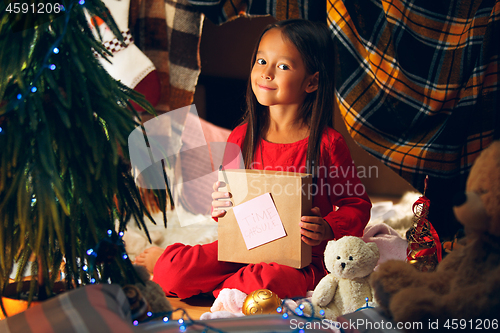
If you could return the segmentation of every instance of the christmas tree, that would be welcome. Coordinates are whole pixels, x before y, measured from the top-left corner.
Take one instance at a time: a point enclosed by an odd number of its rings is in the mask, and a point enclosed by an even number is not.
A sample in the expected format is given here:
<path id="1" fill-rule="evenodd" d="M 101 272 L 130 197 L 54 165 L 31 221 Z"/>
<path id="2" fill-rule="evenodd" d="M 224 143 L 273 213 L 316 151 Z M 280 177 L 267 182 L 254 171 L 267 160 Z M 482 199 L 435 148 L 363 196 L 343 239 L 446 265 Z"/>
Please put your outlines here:
<path id="1" fill-rule="evenodd" d="M 28 0 L 24 3 L 6 0 L 0 2 L 0 244 L 0 289 L 3 295 L 10 278 L 20 281 L 23 275 L 31 275 L 29 298 L 52 296 L 54 282 L 62 276 L 67 290 L 88 283 L 134 283 L 136 275 L 124 249 L 121 234 L 130 218 L 134 217 L 147 234 L 143 216 L 149 216 L 130 171 L 127 139 L 132 130 L 141 124 L 134 120 L 137 115 L 130 103 L 131 99 L 149 112 L 154 113 L 153 109 L 142 96 L 110 77 L 96 58 L 107 52 L 90 27 L 91 18 L 99 17 L 109 26 L 118 38 L 122 38 L 109 12 L 100 0 Z M 157 189 L 155 193 L 161 209 L 165 213 L 167 193 Z"/>

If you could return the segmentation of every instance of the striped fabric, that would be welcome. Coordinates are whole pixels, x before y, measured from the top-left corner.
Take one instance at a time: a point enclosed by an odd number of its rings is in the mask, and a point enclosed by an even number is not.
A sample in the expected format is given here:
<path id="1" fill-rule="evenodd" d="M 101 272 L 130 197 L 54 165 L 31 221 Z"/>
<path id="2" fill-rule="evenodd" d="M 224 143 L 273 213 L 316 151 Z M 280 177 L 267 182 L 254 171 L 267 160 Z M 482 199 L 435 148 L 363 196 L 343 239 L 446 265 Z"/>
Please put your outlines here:
<path id="1" fill-rule="evenodd" d="M 156 108 L 160 111 L 172 110 L 192 104 L 195 89 L 200 71 L 199 44 L 203 19 L 202 14 L 189 5 L 188 0 L 131 0 L 129 24 L 133 34 L 136 45 L 151 59 L 159 74 L 161 83 L 161 95 L 159 103 Z"/>
<path id="2" fill-rule="evenodd" d="M 139 331 L 131 324 L 130 307 L 122 288 L 118 285 L 89 285 L 66 293 L 32 307 L 24 312 L 0 321 L 0 332 L 5 333 L 91 333 L 95 332 L 110 333 L 131 333 Z"/>
<path id="3" fill-rule="evenodd" d="M 429 175 L 432 183 L 432 178 L 457 181 L 462 189 L 472 163 L 480 151 L 489 145 L 498 134 L 500 55 L 500 0 L 494 0 L 441 0 L 427 1 L 393 0 L 327 0 L 327 21 L 334 35 L 338 52 L 336 72 L 336 93 L 341 113 L 352 138 L 366 150 L 385 163 L 419 190 L 423 191 L 425 175 Z"/>

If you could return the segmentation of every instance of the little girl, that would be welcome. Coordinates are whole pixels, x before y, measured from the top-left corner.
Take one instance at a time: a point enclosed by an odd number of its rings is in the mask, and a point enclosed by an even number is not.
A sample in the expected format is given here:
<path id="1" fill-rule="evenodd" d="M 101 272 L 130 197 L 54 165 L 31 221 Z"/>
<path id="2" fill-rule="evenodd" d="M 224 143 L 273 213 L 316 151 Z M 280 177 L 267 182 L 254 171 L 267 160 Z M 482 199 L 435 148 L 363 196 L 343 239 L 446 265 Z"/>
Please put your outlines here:
<path id="1" fill-rule="evenodd" d="M 159 257 L 154 268 L 153 280 L 160 285 L 168 296 L 186 298 L 197 294 L 212 292 L 216 298 L 223 288 L 235 288 L 247 293 L 263 288 L 270 289 L 282 298 L 305 296 L 308 290 L 312 290 L 327 272 L 323 263 L 323 254 L 327 241 L 348 235 L 361 236 L 369 218 L 371 203 L 354 171 L 355 167 L 346 144 L 341 135 L 332 129 L 333 99 L 333 75 L 334 51 L 330 32 L 325 25 L 305 20 L 288 20 L 272 24 L 265 29 L 258 42 L 252 58 L 252 68 L 247 90 L 247 109 L 243 123 L 232 131 L 227 141 L 241 147 L 246 168 L 306 172 L 313 174 L 317 190 L 313 200 L 313 208 L 309 216 L 304 216 L 296 223 L 301 227 L 302 240 L 313 247 L 313 262 L 302 270 L 273 263 L 245 264 L 217 261 L 217 241 L 210 244 L 191 246 L 178 243 L 170 246 Z M 214 219 L 224 216 L 229 203 L 221 199 L 231 197 L 230 193 L 219 192 L 220 181 L 214 184 L 212 211 Z"/>

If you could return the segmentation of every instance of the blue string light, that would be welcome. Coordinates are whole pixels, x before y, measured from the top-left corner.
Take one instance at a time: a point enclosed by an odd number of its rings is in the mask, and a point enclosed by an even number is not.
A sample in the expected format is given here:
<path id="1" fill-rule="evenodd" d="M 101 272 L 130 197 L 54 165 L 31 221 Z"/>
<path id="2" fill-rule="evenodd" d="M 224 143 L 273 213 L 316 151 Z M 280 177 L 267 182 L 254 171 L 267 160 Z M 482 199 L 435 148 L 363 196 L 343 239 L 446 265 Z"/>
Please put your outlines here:
<path id="1" fill-rule="evenodd" d="M 206 323 L 210 321 L 193 320 L 184 309 L 179 308 L 170 312 L 154 313 L 147 313 L 148 318 L 140 322 L 145 323 L 156 319 L 160 319 L 165 323 L 169 323 L 174 313 L 181 311 L 181 315 L 177 322 L 180 332 L 186 332 L 189 327 L 195 325 L 198 327 L 204 327 L 203 332 L 227 333 L 227 331 L 220 330 Z M 324 317 L 320 318 L 314 316 L 314 309 L 311 304 L 312 311 L 311 316 L 305 315 L 302 311 L 306 308 L 303 302 L 296 307 L 302 315 L 298 316 L 294 309 L 289 308 L 285 302 L 279 307 L 277 308 L 277 312 L 283 312 L 282 317 L 283 319 L 287 319 L 291 317 L 297 317 L 301 318 L 307 322 L 316 322 L 324 320 Z M 301 333 L 305 332 L 307 331 L 302 328 L 298 328 L 289 332 Z M 295 301 L 303 301 L 310 304 L 310 301 L 303 298 L 296 298 Z"/>
<path id="2" fill-rule="evenodd" d="M 205 322 L 193 320 L 187 313 L 183 308 L 178 308 L 170 312 L 152 313 L 147 312 L 147 318 L 140 323 L 145 323 L 157 319 L 161 319 L 165 323 L 170 323 L 170 318 L 174 315 L 172 313 L 181 312 L 180 319 L 177 320 L 177 324 L 179 325 L 179 331 L 186 332 L 187 328 L 193 325 L 201 326 L 205 328 L 204 332 L 225 333 L 227 332 L 215 328 L 205 323 Z"/>
<path id="3" fill-rule="evenodd" d="M 112 229 L 108 229 L 105 234 L 103 238 L 94 247 L 87 250 L 86 253 L 88 257 L 86 258 L 86 262 L 89 266 L 85 265 L 81 268 L 86 272 L 90 274 L 90 273 L 95 271 L 96 267 L 104 262 L 103 260 L 114 260 L 106 255 L 107 251 L 112 251 L 114 258 L 114 254 L 116 250 L 119 257 L 124 260 L 130 259 L 126 252 L 125 245 L 122 237 L 124 234 L 123 232 L 115 233 Z M 89 280 L 93 284 L 97 281 L 94 277 Z"/>
<path id="4" fill-rule="evenodd" d="M 42 63 L 42 67 L 41 68 L 34 78 L 31 85 L 26 88 L 26 92 L 30 90 L 33 94 L 38 90 L 35 85 L 38 81 L 45 67 L 53 70 L 56 68 L 54 64 L 48 66 L 48 61 L 49 57 L 53 54 L 57 54 L 61 51 L 58 47 L 63 39 L 66 33 L 70 18 L 70 13 L 73 6 L 76 2 L 76 1 L 72 2 L 69 6 L 67 11 L 64 7 L 63 10 L 65 13 L 65 20 L 62 32 L 60 36 L 56 40 L 49 48 L 49 50 L 46 54 Z M 12 111 L 22 103 L 23 103 L 22 97 L 23 95 L 27 96 L 27 93 L 21 94 L 20 92 L 17 96 L 17 102 L 11 104 L 4 113 L 4 115 Z M 85 4 L 85 0 L 80 0 L 79 2 L 80 6 Z"/>
<path id="5" fill-rule="evenodd" d="M 56 65 L 55 64 L 51 64 L 50 66 L 49 64 L 49 69 L 51 70 L 55 70 L 56 69 Z"/>
<path id="6" fill-rule="evenodd" d="M 140 322 L 142 324 L 156 319 L 160 319 L 165 323 L 169 323 L 174 313 L 181 311 L 180 319 L 177 320 L 178 327 L 180 332 L 186 332 L 189 327 L 195 325 L 197 327 L 203 327 L 203 332 L 224 333 L 229 333 L 206 324 L 211 321 L 193 320 L 184 309 L 179 308 L 169 312 L 156 313 L 148 314 L 148 318 Z M 282 318 L 286 320 L 292 317 L 300 318 L 306 322 L 306 323 L 324 321 L 325 317 L 318 317 L 314 315 L 315 311 L 310 300 L 300 297 L 292 299 L 297 303 L 301 303 L 294 309 L 290 308 L 286 302 L 283 302 L 281 306 L 276 309 L 277 313 L 283 312 Z M 308 329 L 300 328 L 292 330 L 289 332 L 301 333 L 305 333 Z M 311 315 L 306 315 L 303 311 L 306 307 L 308 303 L 312 312 Z M 297 308 L 302 315 L 297 315 L 296 310 Z M 324 311 L 320 310 L 320 314 L 324 315 Z M 306 325 L 301 327 L 307 327 Z"/>
<path id="7" fill-rule="evenodd" d="M 369 306 L 369 299 L 367 296 L 365 299 L 365 305 L 362 307 L 356 310 L 355 312 L 365 309 L 370 308 L 374 308 L 371 306 Z"/>
<path id="8" fill-rule="evenodd" d="M 277 309 L 277 313 L 282 313 L 282 319 L 288 319 L 292 317 L 298 317 L 304 320 L 306 323 L 313 322 L 324 321 L 324 311 L 320 310 L 319 312 L 321 316 L 317 316 L 315 313 L 315 309 L 310 300 L 300 297 L 291 299 L 298 305 L 294 308 L 290 308 L 287 303 L 288 302 L 283 302 L 281 307 Z M 310 310 L 310 314 L 305 314 L 306 305 Z M 304 329 L 297 329 L 292 332 L 304 332 Z"/>

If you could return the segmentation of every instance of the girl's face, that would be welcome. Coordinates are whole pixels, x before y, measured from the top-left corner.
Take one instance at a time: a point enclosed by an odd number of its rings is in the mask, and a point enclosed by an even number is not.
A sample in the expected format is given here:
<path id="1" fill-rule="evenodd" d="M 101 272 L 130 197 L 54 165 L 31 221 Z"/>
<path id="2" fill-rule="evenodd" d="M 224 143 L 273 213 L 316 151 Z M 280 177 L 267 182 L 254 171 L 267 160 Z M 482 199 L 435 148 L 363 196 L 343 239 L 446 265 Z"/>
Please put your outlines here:
<path id="1" fill-rule="evenodd" d="M 300 54 L 296 47 L 290 42 L 283 38 L 281 29 L 273 28 L 264 34 L 259 44 L 255 62 L 252 68 L 251 75 L 251 81 L 252 89 L 259 103 L 265 106 L 296 106 L 297 108 L 303 103 L 306 96 L 317 89 L 317 74 L 308 74 Z"/>

